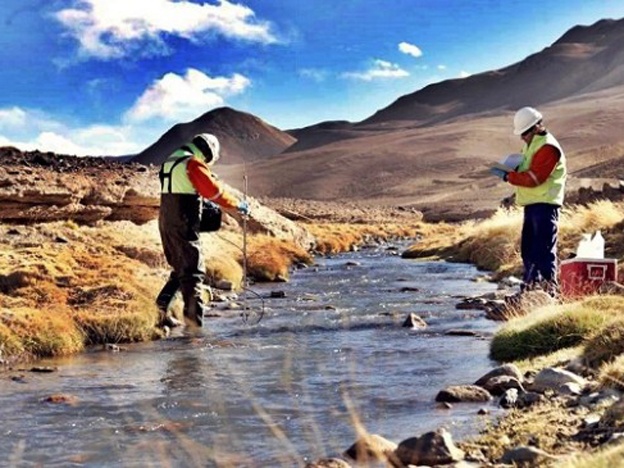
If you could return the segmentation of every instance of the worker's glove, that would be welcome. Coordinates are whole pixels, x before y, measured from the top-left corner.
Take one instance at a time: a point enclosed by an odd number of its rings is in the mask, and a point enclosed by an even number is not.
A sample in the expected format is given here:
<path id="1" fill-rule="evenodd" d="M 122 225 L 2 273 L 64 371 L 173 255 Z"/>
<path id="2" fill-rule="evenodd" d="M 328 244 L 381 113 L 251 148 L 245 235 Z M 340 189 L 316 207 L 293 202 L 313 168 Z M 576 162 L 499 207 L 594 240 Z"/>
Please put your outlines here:
<path id="1" fill-rule="evenodd" d="M 494 168 L 490 168 L 490 173 L 498 177 L 504 181 L 506 182 L 507 180 L 507 173 L 501 169 L 493 167 Z"/>
<path id="2" fill-rule="evenodd" d="M 242 215 L 247 216 L 250 214 L 250 208 L 248 202 L 244 200 L 242 200 L 237 204 L 237 209 Z"/>

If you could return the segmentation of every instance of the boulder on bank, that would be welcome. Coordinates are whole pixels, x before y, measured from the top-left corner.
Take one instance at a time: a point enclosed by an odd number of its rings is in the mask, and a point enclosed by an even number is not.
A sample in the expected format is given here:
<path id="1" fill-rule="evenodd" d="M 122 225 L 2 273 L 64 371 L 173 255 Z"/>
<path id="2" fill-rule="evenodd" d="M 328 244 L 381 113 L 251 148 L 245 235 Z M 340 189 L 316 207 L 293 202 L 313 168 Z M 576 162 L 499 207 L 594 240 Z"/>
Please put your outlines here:
<path id="1" fill-rule="evenodd" d="M 349 458 L 359 463 L 369 463 L 378 461 L 385 462 L 392 462 L 396 457 L 394 453 L 397 447 L 397 444 L 384 438 L 376 434 L 370 434 L 359 439 L 350 447 L 345 451 L 344 455 Z"/>
<path id="2" fill-rule="evenodd" d="M 458 386 L 450 386 L 440 391 L 436 396 L 435 401 L 452 403 L 457 402 L 484 402 L 491 401 L 492 397 L 488 391 L 481 387 L 474 385 L 460 385 Z"/>
<path id="3" fill-rule="evenodd" d="M 395 454 L 403 465 L 422 465 L 433 466 L 449 464 L 463 460 L 465 456 L 464 451 L 458 448 L 454 443 L 451 434 L 443 428 L 435 431 L 426 433 L 418 437 L 412 437 L 401 442 L 396 449 Z"/>

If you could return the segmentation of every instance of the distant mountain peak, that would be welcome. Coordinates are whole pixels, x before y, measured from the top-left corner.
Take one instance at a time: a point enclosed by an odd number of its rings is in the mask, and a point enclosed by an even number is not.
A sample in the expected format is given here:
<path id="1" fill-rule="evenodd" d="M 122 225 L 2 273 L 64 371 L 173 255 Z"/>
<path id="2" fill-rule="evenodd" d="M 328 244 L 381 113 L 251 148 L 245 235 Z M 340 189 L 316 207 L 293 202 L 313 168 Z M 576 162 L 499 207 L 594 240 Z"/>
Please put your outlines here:
<path id="1" fill-rule="evenodd" d="M 227 107 L 220 107 L 207 112 L 190 122 L 177 124 L 165 133 L 156 142 L 134 157 L 132 160 L 144 164 L 160 164 L 174 151 L 198 133 L 212 133 L 220 140 L 222 151 L 222 160 L 224 164 L 248 162 L 273 156 L 282 152 L 296 141 L 291 135 L 272 126 L 254 115 Z"/>

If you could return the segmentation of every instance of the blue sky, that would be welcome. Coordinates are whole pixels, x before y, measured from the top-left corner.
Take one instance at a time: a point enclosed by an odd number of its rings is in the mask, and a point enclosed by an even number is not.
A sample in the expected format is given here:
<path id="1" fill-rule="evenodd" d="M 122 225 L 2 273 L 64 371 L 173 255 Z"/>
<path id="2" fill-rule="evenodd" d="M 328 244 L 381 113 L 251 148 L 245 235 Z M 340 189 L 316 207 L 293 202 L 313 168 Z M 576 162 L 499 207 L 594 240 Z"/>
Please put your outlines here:
<path id="1" fill-rule="evenodd" d="M 507 66 L 545 48 L 575 24 L 589 25 L 602 18 L 624 18 L 624 3 L 620 0 L 471 0 L 211 0 L 207 1 L 169 0 L 2 0 L 0 15 L 0 144 L 76 155 L 119 155 L 136 153 L 153 142 L 175 123 L 189 121 L 216 107 L 227 105 L 253 114 L 284 130 L 331 120 L 361 121 L 401 96 L 433 83 Z"/>

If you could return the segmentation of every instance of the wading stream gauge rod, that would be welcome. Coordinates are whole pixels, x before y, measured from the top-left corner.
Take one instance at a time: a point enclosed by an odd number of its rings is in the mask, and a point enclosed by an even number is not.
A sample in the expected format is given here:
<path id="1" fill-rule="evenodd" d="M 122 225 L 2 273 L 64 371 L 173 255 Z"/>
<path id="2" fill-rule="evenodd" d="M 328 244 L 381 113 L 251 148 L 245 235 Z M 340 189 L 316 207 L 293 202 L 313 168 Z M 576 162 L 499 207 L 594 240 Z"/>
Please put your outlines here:
<path id="1" fill-rule="evenodd" d="M 262 296 L 248 287 L 248 281 L 247 268 L 248 264 L 247 245 L 247 235 L 249 214 L 241 214 L 242 221 L 243 239 L 242 248 L 228 239 L 221 236 L 217 236 L 223 240 L 231 244 L 242 251 L 242 262 L 243 274 L 242 281 L 243 301 L 241 317 L 244 324 L 249 325 L 256 325 L 263 319 L 265 308 L 264 300 Z M 247 304 L 247 293 L 251 293 L 261 300 L 261 305 L 259 313 L 252 313 Z M 248 202 L 248 179 L 246 173 L 243 177 L 244 183 L 244 192 L 243 201 Z"/>

